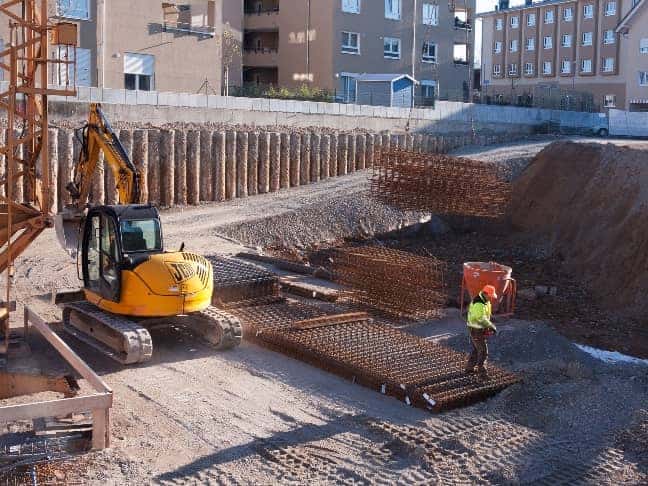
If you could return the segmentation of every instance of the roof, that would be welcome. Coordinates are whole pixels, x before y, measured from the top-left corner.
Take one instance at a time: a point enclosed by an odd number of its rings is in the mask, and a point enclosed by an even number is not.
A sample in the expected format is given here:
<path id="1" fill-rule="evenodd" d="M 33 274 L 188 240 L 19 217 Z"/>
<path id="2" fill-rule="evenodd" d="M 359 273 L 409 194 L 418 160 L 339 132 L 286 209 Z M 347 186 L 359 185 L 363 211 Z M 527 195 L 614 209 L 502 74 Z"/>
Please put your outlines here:
<path id="1" fill-rule="evenodd" d="M 159 218 L 158 210 L 150 204 L 130 204 L 128 205 L 105 205 L 92 207 L 89 212 L 97 211 L 99 212 L 104 211 L 113 215 L 117 219 L 121 220 L 128 219 L 142 219 Z"/>
<path id="2" fill-rule="evenodd" d="M 388 73 L 384 74 L 374 73 L 365 73 L 357 76 L 356 80 L 359 82 L 393 82 L 403 78 L 408 78 L 414 83 L 419 83 L 414 78 L 406 74 L 398 74 Z"/>
<path id="3" fill-rule="evenodd" d="M 544 0 L 546 1 L 533 2 L 532 5 L 528 5 L 524 4 L 510 7 L 506 9 L 489 11 L 480 13 L 475 16 L 481 17 L 512 12 L 521 11 L 528 9 L 534 9 L 540 7 L 559 4 L 570 3 L 574 3 L 574 0 Z"/>
<path id="4" fill-rule="evenodd" d="M 623 30 L 627 29 L 628 25 L 636 14 L 640 10 L 647 4 L 647 0 L 639 0 L 636 5 L 632 8 L 620 22 L 616 30 L 617 33 Z"/>

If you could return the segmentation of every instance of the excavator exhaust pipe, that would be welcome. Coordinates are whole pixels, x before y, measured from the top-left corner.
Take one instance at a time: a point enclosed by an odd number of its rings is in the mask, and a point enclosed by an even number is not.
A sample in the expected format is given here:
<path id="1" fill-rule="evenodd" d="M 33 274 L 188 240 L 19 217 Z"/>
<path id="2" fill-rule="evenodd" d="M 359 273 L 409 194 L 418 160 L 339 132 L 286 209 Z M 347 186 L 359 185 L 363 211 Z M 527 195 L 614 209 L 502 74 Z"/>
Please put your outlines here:
<path id="1" fill-rule="evenodd" d="M 81 230 L 85 217 L 85 212 L 80 212 L 76 209 L 66 208 L 56 216 L 54 221 L 56 234 L 60 244 L 63 248 L 72 258 L 76 258 L 79 251 L 79 245 Z"/>

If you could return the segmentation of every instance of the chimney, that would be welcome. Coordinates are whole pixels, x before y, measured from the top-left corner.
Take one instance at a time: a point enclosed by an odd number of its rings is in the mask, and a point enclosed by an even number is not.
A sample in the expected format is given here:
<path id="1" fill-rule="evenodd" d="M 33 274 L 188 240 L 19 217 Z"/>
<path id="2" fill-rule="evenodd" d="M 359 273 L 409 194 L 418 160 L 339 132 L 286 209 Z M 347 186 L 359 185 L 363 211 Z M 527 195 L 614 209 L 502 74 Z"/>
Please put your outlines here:
<path id="1" fill-rule="evenodd" d="M 509 7 L 509 0 L 499 0 L 499 9 L 500 11 L 507 10 Z"/>

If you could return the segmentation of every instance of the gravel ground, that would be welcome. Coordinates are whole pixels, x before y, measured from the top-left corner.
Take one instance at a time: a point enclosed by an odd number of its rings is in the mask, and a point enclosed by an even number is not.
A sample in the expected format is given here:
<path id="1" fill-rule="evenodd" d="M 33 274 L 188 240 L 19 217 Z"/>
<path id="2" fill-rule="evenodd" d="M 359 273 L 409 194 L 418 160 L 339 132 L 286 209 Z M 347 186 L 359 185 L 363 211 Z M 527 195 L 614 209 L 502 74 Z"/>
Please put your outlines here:
<path id="1" fill-rule="evenodd" d="M 646 484 L 648 480 L 648 374 L 645 366 L 600 364 L 543 323 L 514 320 L 499 323 L 500 333 L 491 341 L 492 361 L 521 373 L 525 380 L 485 402 L 445 414 L 431 415 L 297 361 L 245 342 L 232 352 L 217 353 L 189 335 L 173 329 L 153 331 L 155 350 L 152 362 L 124 369 L 72 339 L 68 342 L 114 388 L 113 448 L 89 455 L 80 474 L 84 484 L 431 484 L 558 484 Z M 307 245 L 318 239 L 340 238 L 363 219 L 368 231 L 395 228 L 417 217 L 388 211 L 360 197 L 353 203 L 353 196 L 366 194 L 366 174 L 357 174 L 320 184 L 224 204 L 166 211 L 162 214 L 168 248 L 177 247 L 184 239 L 188 249 L 204 253 L 233 252 L 243 248 L 234 237 L 252 246 L 282 244 L 281 236 L 293 244 Z M 76 285 L 75 269 L 55 243 L 52 232 L 46 232 L 18 262 L 16 281 L 19 304 L 29 303 L 50 319 L 58 312 L 37 296 L 52 288 Z M 453 347 L 466 350 L 467 343 L 461 319 L 451 313 L 440 327 L 435 321 L 411 329 L 426 337 L 457 334 L 446 342 Z"/>

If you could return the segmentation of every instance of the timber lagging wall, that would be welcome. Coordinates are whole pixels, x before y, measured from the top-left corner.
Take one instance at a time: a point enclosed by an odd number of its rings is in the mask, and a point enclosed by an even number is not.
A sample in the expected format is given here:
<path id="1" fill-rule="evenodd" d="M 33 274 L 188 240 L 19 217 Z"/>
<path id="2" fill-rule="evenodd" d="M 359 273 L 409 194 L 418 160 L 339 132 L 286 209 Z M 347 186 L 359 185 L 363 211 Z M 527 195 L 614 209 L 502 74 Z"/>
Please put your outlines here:
<path id="1" fill-rule="evenodd" d="M 158 129 L 121 129 L 116 132 L 126 151 L 140 171 L 142 202 L 149 202 L 163 207 L 221 201 L 278 191 L 282 189 L 308 184 L 372 167 L 384 148 L 401 147 L 421 152 L 442 153 L 469 144 L 487 145 L 504 142 L 505 134 L 474 137 L 470 134 L 451 136 L 444 135 L 341 132 L 314 130 L 302 130 L 289 133 L 258 130 Z M 81 149 L 72 129 L 52 128 L 50 134 L 51 177 L 57 189 L 52 196 L 54 212 L 71 201 L 65 188 L 72 177 L 72 169 Z M 117 201 L 113 174 L 102 162 L 93 179 L 91 202 L 98 204 L 111 204 Z M 5 164 L 0 164 L 1 173 Z"/>

